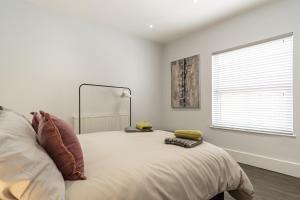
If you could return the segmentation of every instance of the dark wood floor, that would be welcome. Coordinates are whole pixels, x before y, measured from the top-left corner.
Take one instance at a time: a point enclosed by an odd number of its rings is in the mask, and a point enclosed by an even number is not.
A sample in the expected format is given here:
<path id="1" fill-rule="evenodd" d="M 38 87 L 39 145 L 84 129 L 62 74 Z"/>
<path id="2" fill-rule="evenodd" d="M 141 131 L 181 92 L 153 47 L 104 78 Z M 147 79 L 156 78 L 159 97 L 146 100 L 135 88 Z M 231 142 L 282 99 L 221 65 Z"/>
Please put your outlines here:
<path id="1" fill-rule="evenodd" d="M 300 179 L 293 177 L 274 172 L 258 168 L 243 164 L 240 164 L 248 176 L 252 183 L 255 191 L 254 200 L 300 200 Z M 234 200 L 230 195 L 226 193 L 225 196 L 225 200 Z"/>

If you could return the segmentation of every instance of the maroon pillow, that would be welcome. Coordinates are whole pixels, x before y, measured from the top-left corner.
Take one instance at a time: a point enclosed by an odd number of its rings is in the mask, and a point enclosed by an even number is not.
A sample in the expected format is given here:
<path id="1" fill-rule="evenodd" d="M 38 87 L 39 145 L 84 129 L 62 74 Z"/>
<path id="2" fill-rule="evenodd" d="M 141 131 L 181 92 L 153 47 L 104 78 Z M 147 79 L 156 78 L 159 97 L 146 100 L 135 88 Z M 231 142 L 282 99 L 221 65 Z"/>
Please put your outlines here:
<path id="1" fill-rule="evenodd" d="M 38 132 L 38 128 L 40 120 L 40 116 L 39 116 L 38 112 L 30 112 L 32 113 L 29 113 L 33 115 L 32 120 L 32 126 L 36 133 Z"/>
<path id="2" fill-rule="evenodd" d="M 83 180 L 87 178 L 84 175 L 84 166 L 83 155 L 80 144 L 76 135 L 70 126 L 62 120 L 56 117 L 42 111 L 40 111 L 41 118 L 40 119 L 38 129 L 38 140 L 41 146 L 47 151 L 48 155 L 52 158 L 55 163 L 57 167 L 61 172 L 65 180 Z"/>

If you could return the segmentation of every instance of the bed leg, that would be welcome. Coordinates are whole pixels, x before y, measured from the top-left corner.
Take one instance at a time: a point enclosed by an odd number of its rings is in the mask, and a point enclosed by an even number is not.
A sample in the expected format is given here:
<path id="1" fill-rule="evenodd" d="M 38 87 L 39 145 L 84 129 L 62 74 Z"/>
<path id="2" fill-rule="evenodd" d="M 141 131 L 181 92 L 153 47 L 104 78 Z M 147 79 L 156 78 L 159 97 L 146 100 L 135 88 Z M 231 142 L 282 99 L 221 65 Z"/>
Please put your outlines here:
<path id="1" fill-rule="evenodd" d="M 224 192 L 217 195 L 210 199 L 211 200 L 224 200 L 224 193 Z"/>

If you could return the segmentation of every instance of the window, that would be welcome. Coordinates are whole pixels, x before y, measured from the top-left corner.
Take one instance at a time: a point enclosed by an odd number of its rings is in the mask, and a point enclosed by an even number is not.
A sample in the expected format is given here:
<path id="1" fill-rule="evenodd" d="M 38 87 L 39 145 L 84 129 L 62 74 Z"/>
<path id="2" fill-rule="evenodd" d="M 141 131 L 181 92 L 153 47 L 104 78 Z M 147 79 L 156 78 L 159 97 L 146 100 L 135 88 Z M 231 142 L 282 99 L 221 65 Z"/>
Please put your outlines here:
<path id="1" fill-rule="evenodd" d="M 218 128 L 223 128 L 241 130 L 252 132 L 293 135 L 293 34 L 288 34 L 267 40 L 246 45 L 245 46 L 214 53 L 212 57 L 212 126 Z"/>

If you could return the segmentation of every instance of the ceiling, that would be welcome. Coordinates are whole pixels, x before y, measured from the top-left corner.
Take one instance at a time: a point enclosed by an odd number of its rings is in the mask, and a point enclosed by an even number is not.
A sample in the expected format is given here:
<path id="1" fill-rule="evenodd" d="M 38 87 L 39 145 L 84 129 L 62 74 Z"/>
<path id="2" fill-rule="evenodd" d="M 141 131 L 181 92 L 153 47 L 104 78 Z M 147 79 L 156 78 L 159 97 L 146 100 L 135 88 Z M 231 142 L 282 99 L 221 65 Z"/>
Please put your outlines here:
<path id="1" fill-rule="evenodd" d="M 262 5 L 273 0 L 29 0 L 30 2 L 54 9 L 64 13 L 93 21 L 102 25 L 108 26 L 118 30 L 139 36 L 146 39 L 162 43 L 166 43 L 181 37 L 187 34 L 195 31 L 245 11 Z M 152 24 L 152 28 L 148 27 Z"/>

